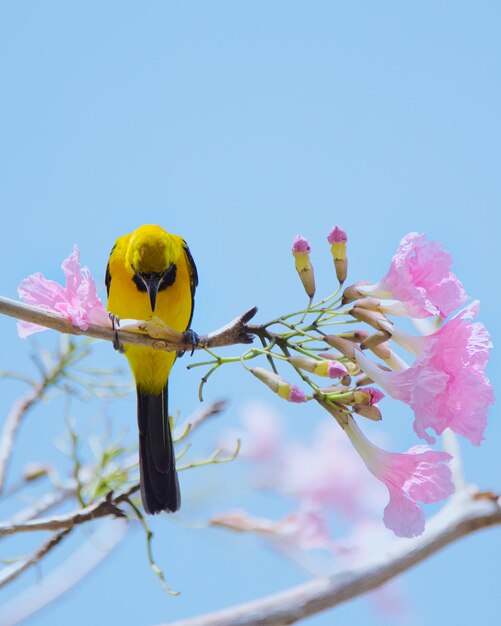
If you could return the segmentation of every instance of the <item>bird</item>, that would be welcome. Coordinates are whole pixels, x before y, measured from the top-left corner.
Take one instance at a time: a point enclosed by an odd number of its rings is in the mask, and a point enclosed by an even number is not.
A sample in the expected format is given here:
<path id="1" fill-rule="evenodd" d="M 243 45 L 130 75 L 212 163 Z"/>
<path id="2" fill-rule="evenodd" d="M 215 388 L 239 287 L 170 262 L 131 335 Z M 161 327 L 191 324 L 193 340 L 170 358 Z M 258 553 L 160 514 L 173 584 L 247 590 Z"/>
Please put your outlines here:
<path id="1" fill-rule="evenodd" d="M 198 284 L 198 275 L 196 266 L 188 246 L 181 236 L 170 233 L 158 225 L 144 224 L 131 233 L 119 237 L 112 248 L 106 269 L 107 309 L 113 321 L 129 319 L 151 320 L 154 315 L 176 331 L 186 333 L 185 337 L 194 347 L 199 337 L 190 328 L 193 315 L 195 290 Z M 180 508 L 181 498 L 168 411 L 168 378 L 177 354 L 137 345 L 114 345 L 125 353 L 134 376 L 137 393 L 137 413 L 139 436 L 140 489 L 143 506 L 146 513 L 155 514 L 162 511 L 175 512 Z"/>

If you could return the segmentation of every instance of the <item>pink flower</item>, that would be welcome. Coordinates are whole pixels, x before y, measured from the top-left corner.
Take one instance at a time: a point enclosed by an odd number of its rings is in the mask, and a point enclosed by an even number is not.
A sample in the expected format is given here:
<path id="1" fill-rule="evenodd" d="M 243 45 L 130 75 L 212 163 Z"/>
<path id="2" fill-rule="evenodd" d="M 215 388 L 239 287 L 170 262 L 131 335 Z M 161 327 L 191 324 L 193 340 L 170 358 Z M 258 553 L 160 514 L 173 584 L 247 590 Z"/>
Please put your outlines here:
<path id="1" fill-rule="evenodd" d="M 241 532 L 251 532 L 262 535 L 274 543 L 275 547 L 287 552 L 301 550 L 324 549 L 331 551 L 334 545 L 330 537 L 327 522 L 321 511 L 317 507 L 308 506 L 290 514 L 281 520 L 277 522 L 265 518 L 252 516 L 241 510 L 232 511 L 214 516 L 210 522 L 211 526 L 218 526 Z"/>
<path id="2" fill-rule="evenodd" d="M 346 432 L 371 473 L 385 484 L 389 492 L 390 500 L 384 512 L 384 524 L 399 537 L 412 537 L 422 534 L 425 525 L 424 512 L 416 502 L 428 503 L 439 502 L 452 494 L 454 490 L 450 470 L 446 464 L 452 457 L 447 453 L 432 450 L 424 446 L 414 446 L 406 453 L 401 454 L 384 451 L 367 440 L 353 419 L 349 417 Z"/>
<path id="3" fill-rule="evenodd" d="M 235 442 L 238 438 L 241 442 L 241 447 L 239 453 L 239 458 L 243 458 L 258 462 L 261 466 L 265 462 L 274 462 L 280 454 L 284 435 L 282 416 L 275 412 L 267 404 L 255 402 L 244 408 L 242 419 L 243 428 L 225 431 L 217 446 L 230 453 L 235 449 Z"/>
<path id="4" fill-rule="evenodd" d="M 429 427 L 439 434 L 447 427 L 467 438 L 475 445 L 480 445 L 486 426 L 489 406 L 494 402 L 493 390 L 484 372 L 492 345 L 488 333 L 483 324 L 468 321 L 478 313 L 478 302 L 473 302 L 432 335 L 417 337 L 412 337 L 394 329 L 394 338 L 412 349 L 419 356 L 409 369 L 393 372 L 384 371 L 360 351 L 356 351 L 356 359 L 361 368 L 393 397 L 409 404 L 415 413 L 414 429 L 417 435 L 430 443 L 436 441 L 426 432 Z"/>
<path id="5" fill-rule="evenodd" d="M 301 502 L 314 504 L 323 508 L 331 508 L 346 518 L 358 521 L 362 518 L 375 515 L 382 505 L 379 496 L 368 482 L 365 468 L 357 462 L 357 456 L 341 429 L 335 428 L 330 422 L 321 425 L 317 430 L 312 441 L 305 444 L 297 442 L 281 445 L 279 462 L 272 472 L 268 472 L 268 486 L 282 493 L 298 498 Z"/>
<path id="6" fill-rule="evenodd" d="M 397 299 L 404 303 L 412 317 L 423 318 L 435 315 L 445 318 L 465 302 L 467 297 L 459 280 L 451 271 L 452 257 L 438 242 L 427 242 L 424 234 L 411 233 L 403 238 L 397 251 L 392 259 L 388 273 L 375 285 L 358 285 L 357 289 L 362 294 L 377 297 Z"/>
<path id="7" fill-rule="evenodd" d="M 18 287 L 18 293 L 25 303 L 59 314 L 67 318 L 76 326 L 85 331 L 91 323 L 110 325 L 110 320 L 97 294 L 94 282 L 88 268 L 80 266 L 79 251 L 76 244 L 73 251 L 61 266 L 66 278 L 66 283 L 65 287 L 54 281 L 46 279 L 41 273 L 36 273 L 23 280 Z M 21 338 L 25 338 L 33 333 L 46 330 L 46 328 L 35 324 L 24 322 L 18 322 L 18 332 Z"/>

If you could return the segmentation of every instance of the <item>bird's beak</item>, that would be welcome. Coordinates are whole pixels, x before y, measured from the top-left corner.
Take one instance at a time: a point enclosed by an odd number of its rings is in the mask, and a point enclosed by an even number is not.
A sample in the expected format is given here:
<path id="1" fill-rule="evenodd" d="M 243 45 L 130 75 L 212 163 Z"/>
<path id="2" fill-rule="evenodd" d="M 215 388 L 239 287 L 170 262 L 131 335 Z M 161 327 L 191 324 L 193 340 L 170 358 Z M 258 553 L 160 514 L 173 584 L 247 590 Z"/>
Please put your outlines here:
<path id="1" fill-rule="evenodd" d="M 162 277 L 162 274 L 155 274 L 153 273 L 145 280 L 148 294 L 150 299 L 152 313 L 155 311 L 156 301 L 158 291 Z"/>

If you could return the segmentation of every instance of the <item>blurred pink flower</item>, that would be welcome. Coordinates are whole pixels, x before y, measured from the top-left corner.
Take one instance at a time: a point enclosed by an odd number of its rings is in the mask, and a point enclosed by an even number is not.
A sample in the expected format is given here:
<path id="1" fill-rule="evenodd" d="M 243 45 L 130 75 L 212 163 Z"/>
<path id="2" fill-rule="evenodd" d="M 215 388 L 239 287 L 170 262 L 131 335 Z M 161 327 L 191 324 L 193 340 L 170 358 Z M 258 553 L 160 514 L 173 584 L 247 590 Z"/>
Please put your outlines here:
<path id="1" fill-rule="evenodd" d="M 235 449 L 235 440 L 239 439 L 241 443 L 239 457 L 259 462 L 261 467 L 267 462 L 274 463 L 279 460 L 283 447 L 283 423 L 282 416 L 275 412 L 267 404 L 255 402 L 245 407 L 241 419 L 243 428 L 225 431 L 217 446 L 230 453 Z"/>
<path id="2" fill-rule="evenodd" d="M 473 302 L 432 335 L 413 337 L 393 328 L 393 338 L 414 351 L 419 356 L 409 369 L 392 372 L 382 370 L 361 351 L 356 350 L 356 359 L 361 368 L 393 397 L 409 404 L 415 413 L 414 429 L 417 435 L 431 444 L 436 440 L 428 434 L 426 429 L 430 428 L 440 435 L 447 426 L 476 445 L 480 445 L 486 426 L 489 407 L 494 401 L 493 390 L 484 372 L 492 345 L 489 334 L 482 324 L 469 321 L 478 314 L 478 302 Z"/>
<path id="3" fill-rule="evenodd" d="M 54 281 L 46 279 L 41 273 L 32 274 L 21 282 L 18 288 L 18 293 L 24 302 L 61 315 L 67 318 L 76 326 L 85 331 L 91 323 L 110 325 L 110 321 L 107 313 L 97 294 L 94 282 L 88 268 L 80 266 L 79 251 L 76 244 L 73 251 L 61 266 L 67 281 L 65 287 Z M 25 338 L 33 333 L 46 330 L 43 326 L 25 322 L 18 322 L 18 332 L 20 337 Z"/>
<path id="4" fill-rule="evenodd" d="M 385 484 L 390 494 L 390 500 L 384 512 L 384 524 L 399 537 L 411 537 L 419 535 L 424 531 L 425 520 L 423 511 L 417 502 L 421 502 L 426 504 L 443 500 L 454 492 L 450 469 L 445 463 L 451 459 L 449 453 L 431 450 L 425 446 L 414 446 L 406 453 L 393 453 L 382 450 L 370 442 L 363 434 L 354 420 L 350 417 L 345 428 L 347 434 L 371 473 Z"/>
<path id="5" fill-rule="evenodd" d="M 381 506 L 380 494 L 375 491 L 367 480 L 367 475 L 349 441 L 341 430 L 329 423 L 320 425 L 312 441 L 306 445 L 296 443 L 282 444 L 282 449 L 280 465 L 273 475 L 274 488 L 281 492 L 298 498 L 303 502 L 310 502 L 322 507 L 330 507 L 347 518 L 358 521 L 374 514 Z"/>
<path id="6" fill-rule="evenodd" d="M 459 280 L 451 271 L 452 257 L 438 242 L 427 242 L 424 234 L 410 233 L 400 241 L 399 247 L 392 259 L 388 273 L 375 285 L 357 285 L 358 292 L 365 295 L 399 300 L 405 304 L 411 316 L 421 318 L 437 315 L 446 318 L 466 301 L 467 297 Z"/>
<path id="7" fill-rule="evenodd" d="M 210 522 L 211 526 L 217 526 L 240 532 L 252 532 L 263 536 L 273 542 L 275 546 L 285 551 L 321 549 L 332 551 L 334 545 L 330 537 L 328 526 L 325 517 L 319 508 L 308 506 L 294 512 L 277 522 L 261 517 L 255 517 L 242 510 L 231 511 L 213 516 Z"/>

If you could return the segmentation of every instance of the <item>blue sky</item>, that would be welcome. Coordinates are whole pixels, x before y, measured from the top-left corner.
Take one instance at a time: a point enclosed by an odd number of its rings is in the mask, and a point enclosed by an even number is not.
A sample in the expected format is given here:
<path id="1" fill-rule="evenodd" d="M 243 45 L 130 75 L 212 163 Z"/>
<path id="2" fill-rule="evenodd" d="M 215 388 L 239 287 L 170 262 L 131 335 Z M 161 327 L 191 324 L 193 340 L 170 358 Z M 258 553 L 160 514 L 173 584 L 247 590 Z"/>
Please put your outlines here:
<path id="1" fill-rule="evenodd" d="M 319 286 L 328 292 L 331 278 L 324 236 L 335 223 L 344 227 L 350 237 L 350 278 L 374 280 L 382 276 L 401 237 L 411 231 L 427 232 L 455 255 L 455 270 L 469 294 L 482 302 L 482 319 L 498 345 L 501 332 L 497 281 L 500 190 L 501 105 L 499 28 L 501 9 L 498 2 L 221 2 L 0 3 L 0 214 L 0 293 L 14 298 L 19 280 L 36 270 L 58 279 L 60 264 L 77 241 L 83 260 L 101 283 L 109 251 L 116 237 L 144 223 L 158 223 L 187 238 L 201 274 L 193 328 L 205 333 L 257 303 L 263 321 L 303 302 L 290 257 L 291 241 L 300 232 L 312 242 Z M 191 528 L 188 513 L 178 521 L 155 520 L 159 556 L 181 598 L 165 597 L 147 567 L 141 533 L 131 534 L 107 562 L 72 593 L 29 623 L 58 625 L 94 623 L 151 624 L 192 615 L 280 589 L 305 579 L 304 574 L 252 540 Z M 500 529 L 469 538 L 402 577 L 416 624 L 490 622 L 499 610 L 496 567 L 490 555 L 500 547 Z M 465 442 L 464 453 L 469 479 L 483 487 L 500 489 L 499 420 L 493 408 L 485 442 L 477 450 Z M 221 373 L 207 389 L 207 398 L 230 397 L 232 402 L 221 427 L 236 425 L 241 407 L 256 397 L 274 402 L 263 389 L 237 369 Z M 21 433 L 24 449 L 48 456 L 60 423 L 56 404 L 33 415 Z M 187 509 L 212 511 L 203 487 L 224 491 L 231 482 L 232 470 L 213 468 L 184 479 Z M 18 338 L 12 320 L 0 319 L 3 349 L 0 368 L 30 369 L 29 345 Z M 172 378 L 171 406 L 186 413 L 196 407 L 198 376 L 178 364 Z M 378 623 L 369 604 L 361 600 L 309 621 L 313 624 Z M 133 397 L 105 408 L 118 428 L 134 428 L 135 412 Z M 409 423 L 390 432 L 395 448 L 414 444 Z M 96 357 L 105 367 L 120 364 L 119 355 L 103 347 Z M 2 415 L 19 389 L 3 383 Z M 290 427 L 305 432 L 304 414 L 290 410 Z M 494 349 L 489 374 L 496 388 L 501 360 Z M 78 405 L 76 416 L 97 409 Z M 209 449 L 218 430 L 206 434 Z M 389 412 L 388 430 L 398 421 Z M 40 340 L 50 346 L 53 336 Z"/>

